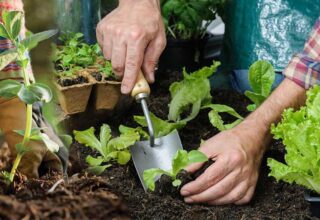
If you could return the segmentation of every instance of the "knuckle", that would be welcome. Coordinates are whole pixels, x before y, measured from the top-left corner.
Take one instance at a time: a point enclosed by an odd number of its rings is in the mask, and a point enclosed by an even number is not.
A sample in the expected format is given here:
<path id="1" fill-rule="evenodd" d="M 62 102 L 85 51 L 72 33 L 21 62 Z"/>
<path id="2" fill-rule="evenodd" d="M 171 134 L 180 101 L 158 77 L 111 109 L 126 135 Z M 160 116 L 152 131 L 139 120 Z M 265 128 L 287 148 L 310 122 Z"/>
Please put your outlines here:
<path id="1" fill-rule="evenodd" d="M 130 38 L 133 40 L 140 40 L 138 39 L 143 38 L 145 33 L 144 32 L 142 28 L 137 26 L 133 26 L 130 31 Z"/>
<path id="2" fill-rule="evenodd" d="M 245 160 L 245 158 L 242 152 L 238 151 L 233 151 L 235 152 L 231 152 L 230 155 L 230 163 L 234 165 L 237 165 L 241 163 Z"/>
<path id="3" fill-rule="evenodd" d="M 132 59 L 129 59 L 126 63 L 126 69 L 130 71 L 136 70 L 138 67 L 137 63 Z"/>
<path id="4" fill-rule="evenodd" d="M 112 67 L 114 72 L 116 73 L 120 73 L 124 72 L 124 68 L 125 69 L 123 65 L 115 64 L 114 63 Z"/>
<path id="5" fill-rule="evenodd" d="M 166 47 L 166 39 L 163 39 L 159 40 L 156 44 L 156 48 L 162 50 Z"/>

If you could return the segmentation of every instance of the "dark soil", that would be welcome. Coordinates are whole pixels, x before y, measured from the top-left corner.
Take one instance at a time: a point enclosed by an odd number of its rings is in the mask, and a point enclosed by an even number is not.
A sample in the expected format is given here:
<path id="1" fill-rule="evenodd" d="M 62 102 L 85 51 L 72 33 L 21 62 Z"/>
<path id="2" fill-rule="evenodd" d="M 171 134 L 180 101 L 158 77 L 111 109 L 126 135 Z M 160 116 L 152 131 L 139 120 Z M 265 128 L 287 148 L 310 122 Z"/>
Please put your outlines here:
<path id="1" fill-rule="evenodd" d="M 101 73 L 99 72 L 93 72 L 95 73 L 91 73 L 91 74 L 96 80 L 97 81 L 99 82 L 102 81 L 102 77 L 103 78 Z"/>
<path id="2" fill-rule="evenodd" d="M 272 178 L 268 177 L 269 171 L 264 160 L 261 167 L 261 173 L 254 198 L 250 204 L 243 206 L 228 205 L 224 206 L 189 205 L 183 202 L 182 198 L 176 192 L 171 194 L 163 193 L 145 193 L 141 185 L 132 162 L 125 166 L 114 165 L 105 171 L 101 177 L 95 177 L 83 175 L 70 178 L 67 185 L 62 184 L 51 194 L 46 194 L 47 190 L 61 177 L 49 178 L 44 176 L 42 179 L 29 181 L 17 180 L 13 191 L 8 195 L 0 195 L 0 219 L 125 219 L 129 216 L 134 219 L 242 219 L 310 219 L 309 205 L 304 199 L 304 189 L 295 185 L 290 185 L 282 182 L 278 183 Z M 198 148 L 201 139 L 206 140 L 219 132 L 208 122 L 208 111 L 202 111 L 199 115 L 183 129 L 179 133 L 185 149 L 189 150 Z M 169 99 L 168 88 L 171 82 L 182 77 L 177 74 L 173 74 L 165 79 L 158 79 L 156 84 L 151 87 L 153 91 L 149 104 L 150 110 L 160 117 L 165 118 L 168 113 L 168 107 Z M 214 103 L 231 105 L 243 116 L 248 114 L 246 107 L 249 102 L 241 95 L 228 91 L 212 91 Z M 88 153 L 92 153 L 90 149 L 79 144 L 75 143 L 71 147 L 70 157 L 72 164 L 70 174 L 80 172 L 87 167 L 84 160 Z M 141 105 L 134 104 L 128 113 L 119 120 L 114 120 L 112 127 L 117 128 L 119 124 L 135 125 L 132 119 L 132 115 L 142 115 Z M 273 142 L 265 157 L 272 157 L 283 161 L 284 147 L 278 142 Z M 224 115 L 223 119 L 230 123 L 234 119 Z M 189 177 L 185 174 L 180 174 L 187 177 L 187 182 Z"/>
<path id="3" fill-rule="evenodd" d="M 88 83 L 88 79 L 86 77 L 82 76 L 79 76 L 75 78 L 62 78 L 58 79 L 58 84 L 63 87 L 72 86 L 72 85 Z"/>

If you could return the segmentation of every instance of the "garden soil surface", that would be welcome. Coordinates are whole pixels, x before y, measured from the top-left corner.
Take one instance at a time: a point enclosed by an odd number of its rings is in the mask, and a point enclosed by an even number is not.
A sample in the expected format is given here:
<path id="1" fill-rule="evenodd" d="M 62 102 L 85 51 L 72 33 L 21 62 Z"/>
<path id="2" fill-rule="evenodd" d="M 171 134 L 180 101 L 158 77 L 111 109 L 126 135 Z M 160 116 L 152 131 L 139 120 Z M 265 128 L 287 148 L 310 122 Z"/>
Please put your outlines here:
<path id="1" fill-rule="evenodd" d="M 260 219 L 311 219 L 308 204 L 304 199 L 304 189 L 298 186 L 284 183 L 278 183 L 272 178 L 268 176 L 269 171 L 266 165 L 266 159 L 262 161 L 261 171 L 254 198 L 248 205 L 241 206 L 231 205 L 221 206 L 189 205 L 184 203 L 181 197 L 174 195 L 160 195 L 145 193 L 140 183 L 132 162 L 125 166 L 114 165 L 98 177 L 87 175 L 83 171 L 86 167 L 84 158 L 91 150 L 75 142 L 70 149 L 70 159 L 72 164 L 68 184 L 61 184 L 51 193 L 47 193 L 54 183 L 60 179 L 60 175 L 46 176 L 36 180 L 24 180 L 21 176 L 17 176 L 15 183 L 9 190 L 2 187 L 0 198 L 0 219 L 139 219 Z M 210 125 L 206 111 L 202 111 L 195 119 L 179 132 L 185 149 L 189 150 L 198 148 L 201 139 L 206 140 L 219 132 Z M 171 82 L 180 78 L 179 74 L 170 74 L 172 76 L 159 78 L 156 84 L 152 86 L 153 93 L 150 99 L 150 110 L 159 117 L 166 118 L 168 111 L 169 94 L 168 89 Z M 212 94 L 214 103 L 231 105 L 243 116 L 247 115 L 246 107 L 249 102 L 241 95 L 228 91 L 213 91 Z M 119 124 L 134 126 L 132 115 L 141 115 L 142 111 L 140 105 L 134 104 L 130 110 L 120 119 L 111 119 L 111 125 L 116 129 Z M 283 160 L 284 148 L 279 142 L 274 141 L 265 156 Z M 223 117 L 228 122 L 232 122 L 233 118 Z"/>

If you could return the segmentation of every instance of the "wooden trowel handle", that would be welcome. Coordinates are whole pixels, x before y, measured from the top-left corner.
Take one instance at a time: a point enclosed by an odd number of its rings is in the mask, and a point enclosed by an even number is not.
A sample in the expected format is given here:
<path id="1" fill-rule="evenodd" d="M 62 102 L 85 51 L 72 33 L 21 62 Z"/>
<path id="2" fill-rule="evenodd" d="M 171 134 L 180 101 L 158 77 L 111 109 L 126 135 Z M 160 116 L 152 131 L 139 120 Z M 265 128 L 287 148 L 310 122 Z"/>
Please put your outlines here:
<path id="1" fill-rule="evenodd" d="M 133 97 L 137 97 L 135 96 L 141 93 L 144 93 L 148 95 L 149 95 L 151 91 L 149 85 L 144 76 L 142 72 L 140 71 L 135 85 L 131 93 L 132 98 Z"/>

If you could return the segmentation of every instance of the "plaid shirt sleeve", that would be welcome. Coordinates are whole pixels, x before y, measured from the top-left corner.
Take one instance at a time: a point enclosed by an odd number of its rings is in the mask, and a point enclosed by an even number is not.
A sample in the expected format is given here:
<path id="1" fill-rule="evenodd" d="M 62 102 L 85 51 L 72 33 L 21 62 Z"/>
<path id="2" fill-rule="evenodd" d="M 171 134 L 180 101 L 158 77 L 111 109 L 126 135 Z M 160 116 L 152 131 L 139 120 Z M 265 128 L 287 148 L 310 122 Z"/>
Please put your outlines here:
<path id="1" fill-rule="evenodd" d="M 21 79 L 22 77 L 20 69 L 16 62 L 12 62 L 14 63 L 11 63 L 2 70 L 0 70 L 0 80 L 5 79 L 10 79 L 8 78 L 15 79 Z M 2 12 L 5 11 L 23 11 L 23 5 L 22 0 L 0 0 L 0 22 L 2 22 Z M 4 52 L 4 51 L 13 47 L 11 41 L 4 38 L 0 37 L 0 53 Z M 24 38 L 25 34 L 25 26 L 23 23 L 23 27 L 22 30 L 20 34 L 20 38 Z M 31 79 L 33 79 L 32 70 L 31 71 L 31 66 L 29 64 L 27 72 L 30 74 Z"/>
<path id="2" fill-rule="evenodd" d="M 286 77 L 290 79 L 302 87 L 308 89 L 314 85 L 320 84 L 320 16 L 316 23 L 309 39 L 305 44 L 303 52 L 295 55 L 293 57 L 289 64 L 283 73 Z"/>

